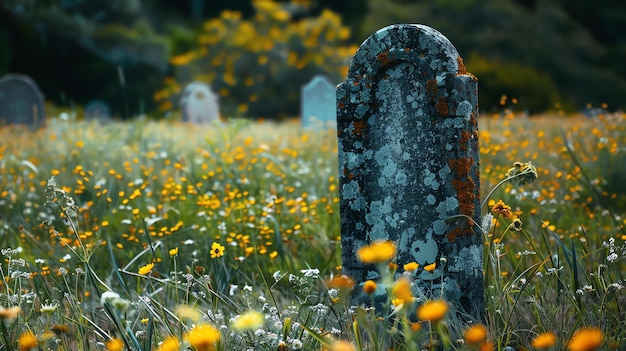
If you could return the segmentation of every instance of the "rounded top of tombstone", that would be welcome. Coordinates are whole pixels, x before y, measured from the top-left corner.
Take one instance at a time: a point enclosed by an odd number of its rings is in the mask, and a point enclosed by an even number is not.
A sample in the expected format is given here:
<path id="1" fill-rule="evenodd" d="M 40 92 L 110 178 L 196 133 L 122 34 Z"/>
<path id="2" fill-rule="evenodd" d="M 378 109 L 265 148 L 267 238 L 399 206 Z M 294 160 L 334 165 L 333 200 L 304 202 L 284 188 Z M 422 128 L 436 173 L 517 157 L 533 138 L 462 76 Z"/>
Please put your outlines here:
<path id="1" fill-rule="evenodd" d="M 360 46 L 351 63 L 348 77 L 357 78 L 374 75 L 379 72 L 381 68 L 389 66 L 401 61 L 409 61 L 417 63 L 423 71 L 425 78 L 432 79 L 432 75 L 448 73 L 464 73 L 459 71 L 462 62 L 456 49 L 446 37 L 438 31 L 425 25 L 415 24 L 396 24 L 380 29 L 364 41 Z M 432 72 L 430 75 L 426 71 Z"/>
<path id="2" fill-rule="evenodd" d="M 203 82 L 195 81 L 186 85 L 181 95 L 179 105 L 184 106 L 192 100 L 206 100 L 217 101 L 218 99 L 217 95 L 213 92 L 210 86 Z"/>
<path id="3" fill-rule="evenodd" d="M 38 95 L 43 96 L 43 95 L 35 81 L 30 77 L 24 74 L 14 73 L 9 73 L 0 78 L 0 86 L 2 83 L 9 84 L 12 82 L 18 82 L 26 84 L 34 90 Z"/>
<path id="4" fill-rule="evenodd" d="M 107 120 L 111 119 L 111 110 L 109 106 L 106 102 L 102 100 L 96 99 L 97 100 L 92 100 L 85 106 L 84 111 L 84 116 L 86 120 L 93 120 L 91 119 L 100 120 Z"/>

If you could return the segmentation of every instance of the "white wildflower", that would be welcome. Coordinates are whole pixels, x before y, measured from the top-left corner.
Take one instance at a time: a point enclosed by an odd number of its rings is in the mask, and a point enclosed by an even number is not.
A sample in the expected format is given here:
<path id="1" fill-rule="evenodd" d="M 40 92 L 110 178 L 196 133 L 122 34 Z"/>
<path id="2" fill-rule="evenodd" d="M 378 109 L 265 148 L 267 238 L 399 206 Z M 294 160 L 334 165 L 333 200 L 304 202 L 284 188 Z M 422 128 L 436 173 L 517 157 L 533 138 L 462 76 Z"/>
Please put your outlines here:
<path id="1" fill-rule="evenodd" d="M 316 278 L 318 277 L 320 272 L 319 269 L 315 268 L 311 268 L 313 269 L 307 269 L 301 270 L 301 273 L 303 273 L 305 277 L 311 277 Z"/>
<path id="2" fill-rule="evenodd" d="M 282 279 L 281 271 L 279 270 L 277 271 L 273 274 L 273 279 L 277 282 L 281 279 Z"/>
<path id="3" fill-rule="evenodd" d="M 484 233 L 488 233 L 491 229 L 492 225 L 493 216 L 491 213 L 487 213 L 482 219 L 482 223 L 481 227 Z"/>

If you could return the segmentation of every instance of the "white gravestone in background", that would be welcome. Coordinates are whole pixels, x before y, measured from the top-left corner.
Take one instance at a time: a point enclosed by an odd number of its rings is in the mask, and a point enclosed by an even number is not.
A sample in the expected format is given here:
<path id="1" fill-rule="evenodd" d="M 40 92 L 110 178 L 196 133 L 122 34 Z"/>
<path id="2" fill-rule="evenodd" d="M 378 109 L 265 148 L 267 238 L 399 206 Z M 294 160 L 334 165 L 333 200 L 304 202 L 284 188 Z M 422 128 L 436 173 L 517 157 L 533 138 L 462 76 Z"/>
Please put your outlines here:
<path id="1" fill-rule="evenodd" d="M 219 119 L 219 113 L 218 98 L 207 84 L 199 82 L 192 82 L 185 87 L 180 102 L 182 113 L 182 118 L 183 122 L 190 122 L 193 124 L 205 124 L 210 123 Z"/>
<path id="2" fill-rule="evenodd" d="M 329 81 L 326 77 L 319 75 L 314 77 L 311 81 L 302 87 L 301 92 L 301 103 L 302 125 L 305 128 L 336 127 L 336 86 Z"/>

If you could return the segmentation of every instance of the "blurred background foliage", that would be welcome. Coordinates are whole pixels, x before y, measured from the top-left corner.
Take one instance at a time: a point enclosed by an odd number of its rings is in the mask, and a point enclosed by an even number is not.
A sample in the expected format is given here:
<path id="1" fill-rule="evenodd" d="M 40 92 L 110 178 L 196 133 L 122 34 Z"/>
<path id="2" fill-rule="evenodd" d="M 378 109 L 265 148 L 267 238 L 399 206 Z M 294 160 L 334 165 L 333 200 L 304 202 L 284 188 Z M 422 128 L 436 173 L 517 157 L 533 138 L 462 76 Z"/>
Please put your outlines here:
<path id="1" fill-rule="evenodd" d="M 0 75 L 15 72 L 30 75 L 54 104 L 69 106 L 84 104 L 93 99 L 106 100 L 116 114 L 124 118 L 141 113 L 162 116 L 176 109 L 179 89 L 193 79 L 205 81 L 220 95 L 220 106 L 224 115 L 244 115 L 252 117 L 279 118 L 297 115 L 300 86 L 317 73 L 325 74 L 337 83 L 345 79 L 345 66 L 355 47 L 376 30 L 393 23 L 421 23 L 434 27 L 450 39 L 464 58 L 469 71 L 479 77 L 481 110 L 489 112 L 498 109 L 502 94 L 517 98 L 519 108 L 535 113 L 552 109 L 555 103 L 570 111 L 580 110 L 589 104 L 597 107 L 606 102 L 610 109 L 624 109 L 626 93 L 626 37 L 621 34 L 626 26 L 626 5 L 620 0 L 430 0 L 288 0 L 283 1 L 241 0 L 220 1 L 204 0 L 3 0 L 0 4 Z"/>
<path id="2" fill-rule="evenodd" d="M 183 53 L 172 56 L 170 60 L 174 76 L 165 80 L 165 88 L 156 92 L 154 98 L 159 103 L 159 111 L 169 111 L 174 107 L 182 87 L 189 81 L 196 80 L 210 83 L 214 91 L 219 95 L 222 114 L 228 116 L 244 115 L 252 118 L 279 119 L 298 115 L 300 103 L 300 87 L 308 82 L 315 75 L 324 74 L 337 83 L 346 76 L 350 60 L 357 49 L 356 45 L 348 45 L 347 40 L 350 36 L 350 29 L 342 24 L 341 18 L 335 13 L 325 8 L 318 16 L 292 21 L 292 15 L 307 12 L 307 4 L 293 2 L 286 6 L 271 1 L 254 1 L 254 16 L 245 20 L 239 11 L 224 10 L 219 17 L 205 21 L 200 30 L 189 34 L 187 40 L 180 40 L 191 44 L 179 46 L 193 48 Z"/>

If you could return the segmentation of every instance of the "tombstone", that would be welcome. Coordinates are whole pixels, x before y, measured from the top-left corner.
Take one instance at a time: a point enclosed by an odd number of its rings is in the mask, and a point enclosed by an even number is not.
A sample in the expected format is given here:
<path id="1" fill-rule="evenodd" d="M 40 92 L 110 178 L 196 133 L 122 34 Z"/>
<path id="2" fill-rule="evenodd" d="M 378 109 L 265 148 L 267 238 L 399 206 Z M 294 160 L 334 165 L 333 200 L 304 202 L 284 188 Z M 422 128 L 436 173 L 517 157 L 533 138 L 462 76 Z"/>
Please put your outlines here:
<path id="1" fill-rule="evenodd" d="M 302 126 L 305 128 L 334 128 L 336 125 L 336 86 L 329 81 L 325 76 L 317 75 L 308 83 L 301 88 L 301 106 Z"/>
<path id="2" fill-rule="evenodd" d="M 584 115 L 589 119 L 596 119 L 601 115 L 606 116 L 608 115 L 608 111 L 606 109 L 602 108 L 595 108 L 587 107 L 581 111 L 583 115 Z"/>
<path id="3" fill-rule="evenodd" d="M 30 77 L 20 74 L 7 74 L 0 81 L 0 125 L 21 124 L 30 126 L 36 128 L 42 126 L 45 120 L 45 112 L 44 99 L 43 95 L 36 84 Z"/>
<path id="4" fill-rule="evenodd" d="M 183 122 L 190 122 L 193 124 L 205 124 L 219 120 L 219 113 L 218 98 L 207 84 L 200 82 L 192 82 L 184 88 L 180 102 L 182 113 L 182 118 Z"/>
<path id="5" fill-rule="evenodd" d="M 105 102 L 101 100 L 91 100 L 85 107 L 84 112 L 84 116 L 85 120 L 89 121 L 93 121 L 93 120 L 97 121 L 101 123 L 107 123 L 111 121 L 111 111 L 109 105 Z"/>
<path id="6" fill-rule="evenodd" d="M 462 60 L 454 46 L 441 33 L 427 26 L 402 24 L 383 28 L 368 38 L 360 47 L 351 62 L 347 79 L 337 87 L 337 117 L 342 257 L 344 273 L 359 283 L 381 277 L 375 265 L 363 265 L 356 257 L 358 248 L 379 240 L 392 240 L 397 246 L 398 274 L 402 274 L 403 264 L 417 262 L 420 268 L 412 273 L 415 277 L 414 296 L 443 296 L 460 311 L 478 319 L 484 309 L 482 232 L 472 221 L 481 224 L 479 167 L 477 78 L 466 72 Z M 437 266 L 431 273 L 422 268 L 433 263 Z"/>

